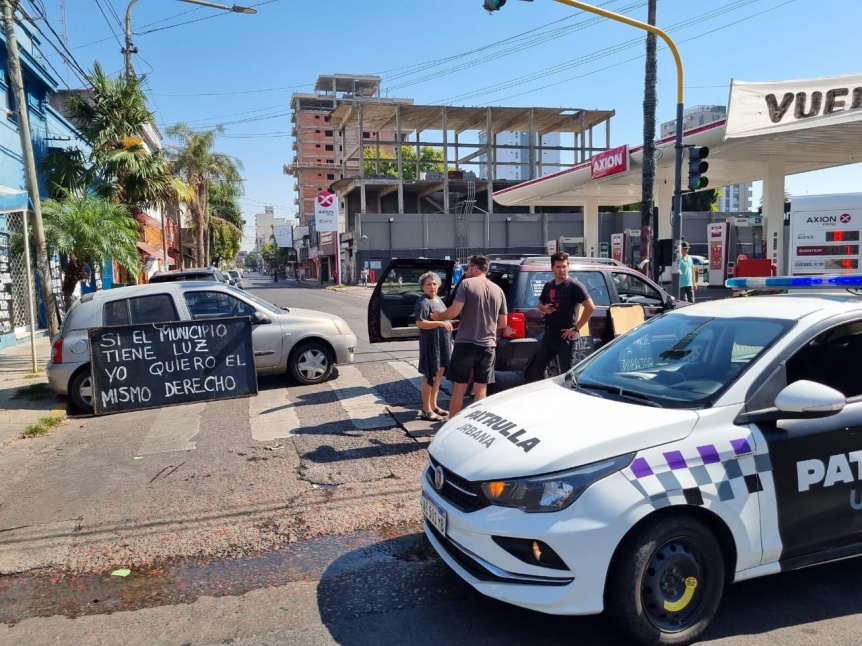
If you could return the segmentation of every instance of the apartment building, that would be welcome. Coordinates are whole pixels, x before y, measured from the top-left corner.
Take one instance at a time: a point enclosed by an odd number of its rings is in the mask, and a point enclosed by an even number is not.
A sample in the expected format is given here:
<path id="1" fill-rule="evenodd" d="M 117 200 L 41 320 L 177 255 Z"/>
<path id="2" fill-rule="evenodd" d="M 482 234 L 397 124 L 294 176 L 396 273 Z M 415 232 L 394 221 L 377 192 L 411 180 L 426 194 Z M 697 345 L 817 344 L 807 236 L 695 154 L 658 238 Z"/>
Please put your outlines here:
<path id="1" fill-rule="evenodd" d="M 291 223 L 292 221 L 285 218 L 281 218 L 275 217 L 274 211 L 274 207 L 268 205 L 264 207 L 264 213 L 255 214 L 255 248 L 258 249 L 264 244 L 273 239 L 274 233 L 274 227 Z"/>
<path id="2" fill-rule="evenodd" d="M 354 152 L 360 145 L 371 145 L 378 141 L 392 141 L 396 138 L 394 129 L 377 131 L 360 127 L 348 129 L 341 132 L 330 124 L 329 113 L 341 103 L 359 101 L 384 102 L 397 101 L 412 105 L 412 99 L 386 99 L 379 96 L 381 77 L 370 75 L 333 74 L 319 76 L 312 93 L 295 93 L 291 96 L 293 148 L 294 154 L 292 163 L 284 167 L 284 172 L 296 178 L 294 188 L 296 195 L 294 202 L 301 225 L 308 226 L 314 217 L 314 200 L 319 193 L 344 176 L 360 175 L 358 157 L 342 164 L 345 150 Z M 380 149 L 392 154 L 392 145 Z"/>
<path id="3" fill-rule="evenodd" d="M 531 173 L 542 177 L 558 172 L 561 168 L 560 161 L 561 138 L 559 132 L 548 133 L 544 135 L 522 131 L 505 131 L 496 134 L 495 163 L 494 179 L 505 180 L 526 180 L 535 178 Z M 488 155 L 484 154 L 480 156 L 479 178 L 490 179 Z M 484 146 L 489 142 L 487 132 L 479 132 L 479 143 Z"/>

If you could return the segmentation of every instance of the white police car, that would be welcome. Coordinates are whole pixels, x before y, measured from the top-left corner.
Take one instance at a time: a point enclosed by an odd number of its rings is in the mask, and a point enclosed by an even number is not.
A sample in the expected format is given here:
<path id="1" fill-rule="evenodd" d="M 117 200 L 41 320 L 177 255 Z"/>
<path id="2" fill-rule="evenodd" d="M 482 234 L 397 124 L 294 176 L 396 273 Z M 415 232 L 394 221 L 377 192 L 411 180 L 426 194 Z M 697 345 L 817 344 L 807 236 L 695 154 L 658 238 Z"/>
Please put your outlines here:
<path id="1" fill-rule="evenodd" d="M 423 475 L 422 505 L 427 536 L 445 561 L 482 594 L 545 613 L 572 615 L 606 612 L 618 627 L 641 644 L 688 644 L 698 637 L 716 614 L 724 584 L 862 554 L 862 294 L 862 276 L 825 276 L 810 278 L 735 279 L 727 286 L 741 289 L 803 287 L 808 291 L 705 302 L 651 319 L 584 360 L 567 375 L 504 392 L 469 406 L 443 426 L 429 446 L 430 463 Z"/>

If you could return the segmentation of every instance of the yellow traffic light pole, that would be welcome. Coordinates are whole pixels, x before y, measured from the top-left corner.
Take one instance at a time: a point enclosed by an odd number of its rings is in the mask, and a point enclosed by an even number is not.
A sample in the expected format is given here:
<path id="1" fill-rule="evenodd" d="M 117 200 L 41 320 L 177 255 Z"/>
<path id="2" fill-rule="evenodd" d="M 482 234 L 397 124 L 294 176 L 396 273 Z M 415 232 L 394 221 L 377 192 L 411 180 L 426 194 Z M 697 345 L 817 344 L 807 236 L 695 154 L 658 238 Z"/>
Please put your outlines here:
<path id="1" fill-rule="evenodd" d="M 683 112 L 684 99 L 683 94 L 683 67 L 679 52 L 674 42 L 664 31 L 652 25 L 575 0 L 554 0 L 560 3 L 647 31 L 659 37 L 667 44 L 673 55 L 677 69 L 677 104 L 674 190 L 672 222 L 673 253 L 672 292 L 677 298 L 679 294 L 679 260 L 680 254 L 679 247 L 681 236 L 681 208 L 682 198 L 681 183 L 683 152 L 682 140 Z"/>

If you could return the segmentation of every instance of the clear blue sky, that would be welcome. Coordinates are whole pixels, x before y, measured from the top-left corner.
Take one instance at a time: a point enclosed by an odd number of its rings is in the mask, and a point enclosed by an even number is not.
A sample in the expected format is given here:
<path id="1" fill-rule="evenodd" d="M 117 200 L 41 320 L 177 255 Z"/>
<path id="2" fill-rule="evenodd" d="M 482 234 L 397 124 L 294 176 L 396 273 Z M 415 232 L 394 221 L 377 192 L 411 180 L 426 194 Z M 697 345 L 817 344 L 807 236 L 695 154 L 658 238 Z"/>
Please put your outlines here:
<path id="1" fill-rule="evenodd" d="M 281 168 L 293 158 L 289 104 L 292 91 L 310 92 L 319 73 L 380 74 L 387 95 L 412 98 L 418 103 L 589 108 L 617 110 L 612 123 L 612 145 L 637 144 L 642 138 L 643 34 L 633 28 L 585 14 L 550 0 L 509 1 L 501 11 L 488 15 L 479 0 L 246 0 L 259 11 L 256 15 L 235 14 L 173 0 L 138 0 L 132 10 L 136 70 L 149 76 L 147 87 L 160 129 L 179 121 L 201 129 L 224 123 L 227 131 L 217 139 L 216 149 L 243 160 L 246 192 L 242 200 L 247 236 L 243 248 L 251 248 L 254 215 L 270 203 L 281 218 L 295 215 L 293 183 Z M 685 67 L 685 106 L 727 103 L 730 80 L 765 81 L 859 73 L 858 30 L 859 0 L 658 0 L 657 22 L 678 44 Z M 88 71 L 96 59 L 111 73 L 122 72 L 123 21 L 128 4 L 125 0 L 65 0 L 68 46 L 78 63 Z M 859 191 L 860 165 L 790 177 L 786 188 L 793 195 Z M 669 51 L 659 46 L 659 122 L 675 117 L 676 71 Z M 596 5 L 646 21 L 647 0 L 597 0 Z M 62 36 L 61 0 L 23 0 L 31 15 L 43 7 L 51 26 Z M 51 47 L 44 47 L 65 86 L 82 87 Z"/>

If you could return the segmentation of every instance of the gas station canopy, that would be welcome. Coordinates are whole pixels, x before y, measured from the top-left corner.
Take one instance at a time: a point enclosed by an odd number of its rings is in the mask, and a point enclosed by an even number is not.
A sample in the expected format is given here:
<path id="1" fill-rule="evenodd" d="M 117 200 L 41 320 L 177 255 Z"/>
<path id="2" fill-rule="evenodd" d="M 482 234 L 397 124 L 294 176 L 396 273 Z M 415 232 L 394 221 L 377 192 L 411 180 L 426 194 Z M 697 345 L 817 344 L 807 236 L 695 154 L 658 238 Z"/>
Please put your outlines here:
<path id="1" fill-rule="evenodd" d="M 771 163 L 780 160 L 783 176 L 862 162 L 862 74 L 806 80 L 760 83 L 732 82 L 728 118 L 685 131 L 683 145 L 709 146 L 709 188 L 718 187 L 765 179 L 769 181 Z M 596 201 L 605 207 L 640 202 L 643 159 L 643 145 L 631 148 L 627 170 L 595 178 L 591 160 L 557 173 L 495 192 L 494 201 L 507 206 L 522 205 L 581 205 L 588 201 Z M 675 135 L 656 141 L 656 193 L 673 192 Z"/>

